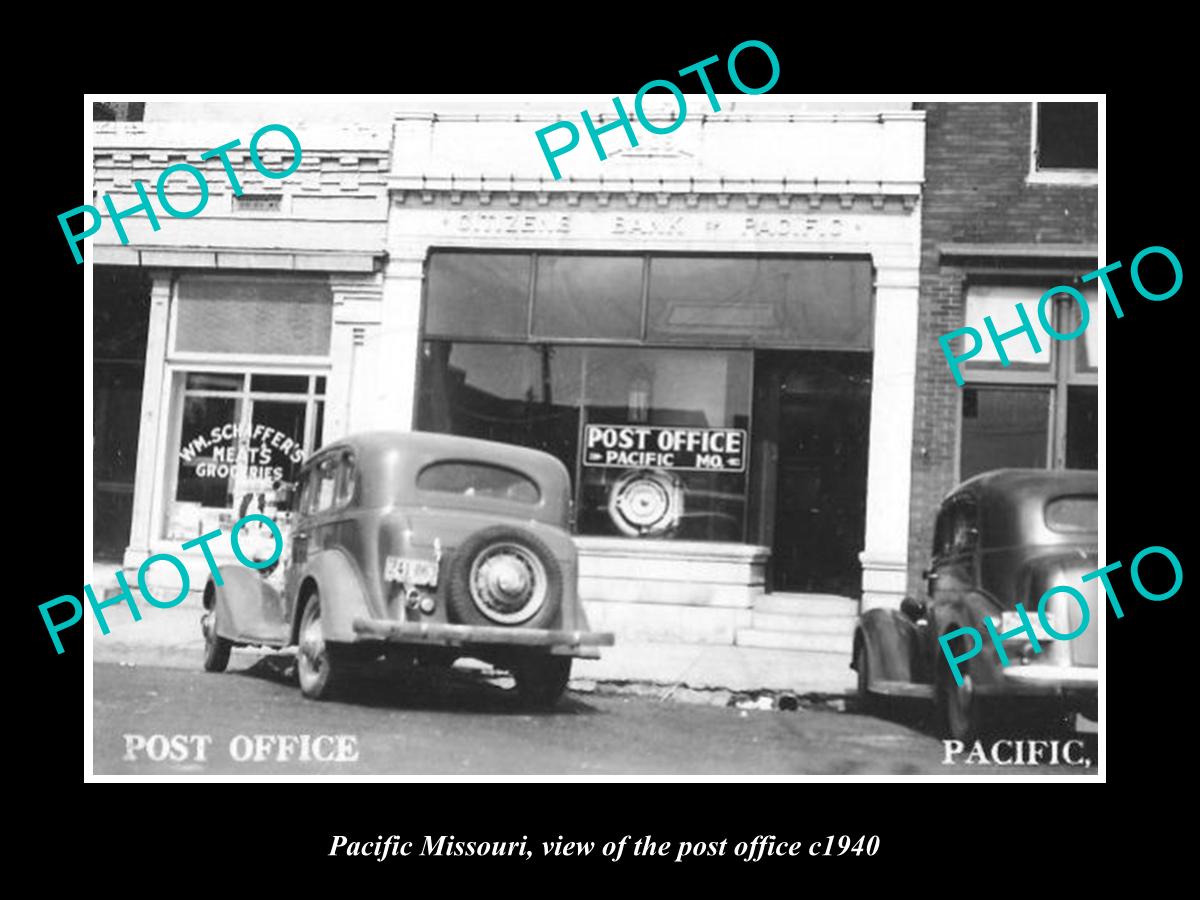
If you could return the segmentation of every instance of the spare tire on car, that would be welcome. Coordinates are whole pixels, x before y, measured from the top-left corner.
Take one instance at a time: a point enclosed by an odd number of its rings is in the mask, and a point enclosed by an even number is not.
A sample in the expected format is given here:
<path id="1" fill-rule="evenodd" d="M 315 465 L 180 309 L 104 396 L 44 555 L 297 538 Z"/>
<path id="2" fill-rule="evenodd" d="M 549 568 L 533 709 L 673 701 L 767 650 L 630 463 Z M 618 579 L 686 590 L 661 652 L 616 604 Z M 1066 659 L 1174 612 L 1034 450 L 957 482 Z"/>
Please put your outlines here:
<path id="1" fill-rule="evenodd" d="M 458 549 L 450 565 L 447 595 L 448 611 L 453 620 L 461 624 L 539 628 L 549 628 L 558 614 L 563 592 L 563 575 L 560 564 L 550 549 L 539 537 L 525 530 L 504 526 L 496 526 L 483 529 L 469 536 Z"/>

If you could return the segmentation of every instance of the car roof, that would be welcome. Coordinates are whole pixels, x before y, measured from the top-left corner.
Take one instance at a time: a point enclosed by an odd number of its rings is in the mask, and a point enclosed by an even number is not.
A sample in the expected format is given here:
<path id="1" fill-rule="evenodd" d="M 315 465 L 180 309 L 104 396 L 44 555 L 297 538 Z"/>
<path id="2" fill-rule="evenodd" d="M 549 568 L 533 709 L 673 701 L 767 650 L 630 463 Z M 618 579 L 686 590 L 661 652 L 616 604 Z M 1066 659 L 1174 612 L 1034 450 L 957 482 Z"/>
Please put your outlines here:
<path id="1" fill-rule="evenodd" d="M 964 481 L 948 494 L 946 498 L 966 494 L 972 495 L 982 503 L 991 502 L 1006 504 L 1018 504 L 1024 501 L 1039 501 L 1067 494 L 1096 494 L 1099 486 L 1096 470 L 1062 469 L 1005 468 L 982 473 Z"/>
<path id="2" fill-rule="evenodd" d="M 947 496 L 942 508 L 954 499 L 973 498 L 977 508 L 977 518 L 982 548 L 1025 544 L 1042 544 L 1095 543 L 1095 531 L 1057 530 L 1050 528 L 1045 519 L 1046 504 L 1053 499 L 1066 496 L 1094 496 L 1097 492 L 1098 480 L 1096 470 L 1059 470 L 1010 468 L 987 472 L 966 480 Z"/>
<path id="3" fill-rule="evenodd" d="M 352 452 L 360 476 L 359 503 L 368 507 L 400 502 L 427 503 L 418 485 L 419 473 L 432 463 L 447 462 L 470 463 L 480 466 L 509 468 L 538 484 L 539 502 L 533 505 L 495 498 L 455 497 L 450 494 L 439 494 L 438 504 L 473 509 L 493 508 L 500 514 L 517 514 L 559 524 L 569 515 L 571 475 L 558 458 L 534 448 L 426 431 L 367 431 L 332 440 L 304 463 L 306 467 L 347 450 Z"/>
<path id="4" fill-rule="evenodd" d="M 545 466 L 556 468 L 561 465 L 557 458 L 540 450 L 492 441 L 433 432 L 388 430 L 377 430 L 347 435 L 321 447 L 313 456 L 322 455 L 342 449 L 350 449 L 354 451 L 360 465 L 366 465 L 397 450 L 426 457 L 432 460 L 452 457 L 539 468 Z"/>

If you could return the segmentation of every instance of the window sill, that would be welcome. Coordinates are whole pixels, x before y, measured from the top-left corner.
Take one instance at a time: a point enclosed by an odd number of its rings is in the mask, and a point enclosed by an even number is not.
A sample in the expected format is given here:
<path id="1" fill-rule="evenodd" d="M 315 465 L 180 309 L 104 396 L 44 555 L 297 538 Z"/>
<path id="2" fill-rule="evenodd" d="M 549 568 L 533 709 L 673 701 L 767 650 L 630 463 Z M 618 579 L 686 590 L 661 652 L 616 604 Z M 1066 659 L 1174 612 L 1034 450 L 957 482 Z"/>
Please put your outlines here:
<path id="1" fill-rule="evenodd" d="M 1094 170 L 1082 170 L 1063 169 L 1059 170 L 1042 170 L 1030 172 L 1025 180 L 1027 184 L 1091 186 L 1098 186 L 1098 172 Z"/>

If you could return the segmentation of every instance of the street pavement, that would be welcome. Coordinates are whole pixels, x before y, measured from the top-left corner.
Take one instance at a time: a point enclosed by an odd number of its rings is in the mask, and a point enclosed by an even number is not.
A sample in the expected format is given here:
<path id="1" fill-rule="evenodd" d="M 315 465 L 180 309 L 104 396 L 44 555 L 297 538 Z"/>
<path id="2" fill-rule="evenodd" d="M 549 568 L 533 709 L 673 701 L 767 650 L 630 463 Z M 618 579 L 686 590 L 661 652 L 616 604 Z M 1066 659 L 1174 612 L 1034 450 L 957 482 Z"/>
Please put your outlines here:
<path id="1" fill-rule="evenodd" d="M 292 656 L 236 654 L 227 674 L 201 672 L 198 656 L 194 668 L 97 662 L 94 668 L 94 770 L 97 775 L 223 775 L 249 777 L 301 775 L 398 776 L 587 776 L 591 775 L 760 776 L 803 774 L 862 775 L 1094 775 L 1097 768 L 1061 765 L 1003 766 L 954 764 L 944 765 L 943 742 L 920 728 L 917 720 L 893 721 L 815 706 L 789 711 L 712 706 L 600 691 L 572 692 L 551 712 L 530 713 L 519 706 L 512 691 L 472 671 L 383 673 L 360 680 L 342 701 L 316 702 L 303 698 L 295 684 Z M 1083 756 L 1096 759 L 1095 736 L 1086 734 Z"/>

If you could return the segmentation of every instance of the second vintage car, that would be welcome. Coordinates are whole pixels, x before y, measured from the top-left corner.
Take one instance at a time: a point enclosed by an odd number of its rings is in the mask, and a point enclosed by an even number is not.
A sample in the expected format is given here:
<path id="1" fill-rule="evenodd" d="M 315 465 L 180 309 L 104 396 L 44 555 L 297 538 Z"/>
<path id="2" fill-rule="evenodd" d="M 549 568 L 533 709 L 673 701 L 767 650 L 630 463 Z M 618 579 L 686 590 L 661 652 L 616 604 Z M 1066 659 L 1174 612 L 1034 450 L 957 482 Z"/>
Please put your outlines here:
<path id="1" fill-rule="evenodd" d="M 854 637 L 852 666 L 857 672 L 860 701 L 870 707 L 882 698 L 912 697 L 934 699 L 941 731 L 950 737 L 969 741 L 988 725 L 987 715 L 1005 704 L 1021 723 L 1039 728 L 1057 724 L 1066 714 L 1079 713 L 1094 721 L 1097 716 L 1098 676 L 1096 581 L 1081 582 L 1082 575 L 1097 570 L 1097 472 L 1076 470 L 1006 469 L 981 474 L 962 483 L 943 500 L 936 520 L 932 558 L 926 577 L 928 600 L 905 599 L 899 610 L 876 608 L 863 613 Z M 1079 637 L 1058 642 L 1044 630 L 1035 611 L 1039 600 L 1048 589 L 1062 584 L 1079 588 L 1089 606 L 1090 624 Z M 956 683 L 938 638 L 962 627 L 976 628 L 982 635 L 980 652 L 961 664 L 962 684 Z M 1067 595 L 1058 592 L 1047 605 L 1048 622 L 1059 635 L 1073 633 L 1083 622 L 1083 610 Z M 1040 653 L 1025 636 L 1014 636 L 1004 643 L 1009 665 L 1003 665 L 982 624 L 989 617 L 1001 634 L 1021 627 L 1017 603 L 1030 613 Z M 955 657 L 967 654 L 966 635 L 949 642 Z"/>
<path id="2" fill-rule="evenodd" d="M 531 705 L 548 706 L 558 701 L 567 686 L 573 657 L 598 657 L 598 646 L 613 644 L 613 634 L 590 631 L 577 591 L 577 552 L 570 533 L 570 485 L 567 470 L 557 459 L 540 451 L 473 439 L 430 433 L 374 432 L 348 437 L 325 446 L 302 465 L 296 487 L 291 531 L 276 569 L 259 572 L 240 566 L 221 566 L 221 584 L 210 578 L 204 592 L 205 669 L 224 671 L 233 645 L 296 646 L 299 683 L 304 695 L 321 700 L 340 688 L 356 666 L 385 656 L 411 663 L 449 666 L 460 657 L 477 658 L 512 672 L 520 696 Z"/>

